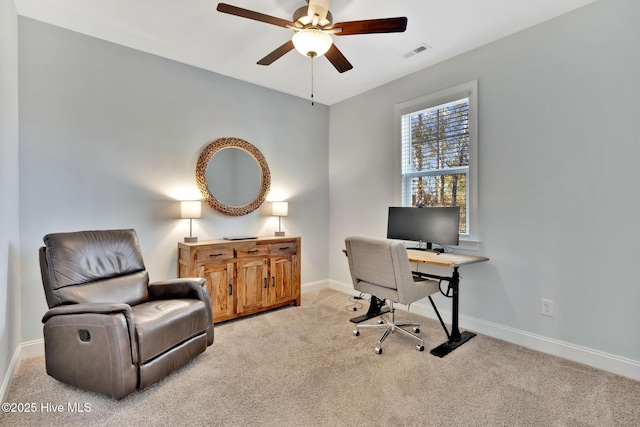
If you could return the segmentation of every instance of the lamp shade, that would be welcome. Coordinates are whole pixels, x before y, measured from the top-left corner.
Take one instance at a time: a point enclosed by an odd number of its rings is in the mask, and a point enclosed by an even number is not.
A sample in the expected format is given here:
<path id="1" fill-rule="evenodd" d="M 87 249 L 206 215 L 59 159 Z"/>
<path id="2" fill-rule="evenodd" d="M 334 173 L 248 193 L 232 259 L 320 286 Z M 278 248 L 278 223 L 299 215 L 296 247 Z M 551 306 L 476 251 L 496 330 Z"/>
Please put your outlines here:
<path id="1" fill-rule="evenodd" d="M 288 202 L 285 202 L 282 201 L 278 202 L 272 202 L 272 215 L 274 216 L 278 216 L 280 217 L 289 215 L 288 214 Z"/>
<path id="2" fill-rule="evenodd" d="M 292 39 L 293 44 L 297 51 L 306 56 L 310 56 L 312 57 L 324 55 L 329 49 L 333 43 L 331 36 L 325 32 L 315 29 L 304 29 L 295 33 Z"/>
<path id="3" fill-rule="evenodd" d="M 195 201 L 181 201 L 181 218 L 191 219 L 196 218 L 201 218 L 201 201 L 197 200 Z"/>

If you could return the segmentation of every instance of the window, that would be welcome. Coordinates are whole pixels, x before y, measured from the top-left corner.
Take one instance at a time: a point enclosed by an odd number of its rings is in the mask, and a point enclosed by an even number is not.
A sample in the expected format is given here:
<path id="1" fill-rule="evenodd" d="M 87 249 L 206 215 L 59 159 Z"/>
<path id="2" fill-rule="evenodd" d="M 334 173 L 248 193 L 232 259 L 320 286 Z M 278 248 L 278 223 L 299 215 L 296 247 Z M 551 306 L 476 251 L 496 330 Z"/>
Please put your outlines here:
<path id="1" fill-rule="evenodd" d="M 475 239 L 477 234 L 477 94 L 477 83 L 474 81 L 397 105 L 396 113 L 399 130 L 400 147 L 399 200 L 401 206 L 459 206 L 461 215 L 459 230 L 462 239 Z"/>

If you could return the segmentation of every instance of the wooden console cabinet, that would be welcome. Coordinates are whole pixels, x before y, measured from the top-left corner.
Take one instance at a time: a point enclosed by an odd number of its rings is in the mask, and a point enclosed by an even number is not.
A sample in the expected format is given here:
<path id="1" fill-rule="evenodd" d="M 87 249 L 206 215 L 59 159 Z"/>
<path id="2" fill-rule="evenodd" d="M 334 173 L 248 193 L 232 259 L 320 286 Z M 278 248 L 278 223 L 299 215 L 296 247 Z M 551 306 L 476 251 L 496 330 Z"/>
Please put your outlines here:
<path id="1" fill-rule="evenodd" d="M 214 322 L 219 322 L 256 313 L 290 304 L 300 305 L 300 289 L 301 285 L 300 262 L 301 239 L 297 237 L 267 237 L 243 240 L 215 240 L 192 243 L 178 243 L 178 277 L 198 277 L 205 278 L 211 302 Z"/>

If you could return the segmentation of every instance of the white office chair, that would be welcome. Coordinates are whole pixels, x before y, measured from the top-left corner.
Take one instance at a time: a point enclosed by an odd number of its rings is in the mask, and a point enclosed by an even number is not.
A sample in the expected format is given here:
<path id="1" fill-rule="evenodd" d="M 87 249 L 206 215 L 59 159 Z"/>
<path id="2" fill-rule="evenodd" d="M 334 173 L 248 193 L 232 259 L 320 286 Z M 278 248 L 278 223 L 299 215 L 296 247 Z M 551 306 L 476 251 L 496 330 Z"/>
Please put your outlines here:
<path id="1" fill-rule="evenodd" d="M 382 343 L 391 332 L 399 331 L 419 341 L 415 348 L 419 351 L 424 351 L 424 342 L 420 337 L 402 327 L 413 327 L 415 333 L 419 333 L 419 324 L 411 323 L 395 323 L 395 317 L 394 302 L 408 305 L 440 291 L 438 281 L 415 277 L 412 273 L 406 249 L 401 242 L 380 240 L 361 237 L 346 237 L 345 242 L 347 255 L 354 288 L 359 291 L 389 300 L 390 304 L 389 319 L 382 316 L 378 324 L 358 325 L 353 333 L 358 337 L 360 328 L 384 328 L 385 330 L 375 351 L 378 355 L 382 353 Z"/>

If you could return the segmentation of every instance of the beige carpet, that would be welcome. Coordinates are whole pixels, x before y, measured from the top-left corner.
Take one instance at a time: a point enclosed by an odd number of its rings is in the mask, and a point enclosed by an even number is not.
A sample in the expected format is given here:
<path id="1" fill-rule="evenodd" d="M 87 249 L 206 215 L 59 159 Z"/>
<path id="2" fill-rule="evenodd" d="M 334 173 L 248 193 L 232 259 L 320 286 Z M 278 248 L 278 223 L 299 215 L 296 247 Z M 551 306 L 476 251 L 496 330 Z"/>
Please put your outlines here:
<path id="1" fill-rule="evenodd" d="M 554 426 L 640 426 L 640 382 L 635 381 L 480 335 L 441 360 L 427 351 L 445 340 L 438 322 L 401 311 L 397 311 L 397 319 L 420 320 L 426 351 L 415 351 L 413 341 L 396 333 L 386 339 L 382 356 L 372 351 L 381 333 L 364 329 L 359 338 L 352 335 L 353 326 L 349 321 L 355 312 L 345 310 L 349 296 L 336 291 L 323 290 L 303 295 L 301 307 L 289 307 L 248 318 L 216 325 L 214 344 L 194 361 L 148 389 L 136 392 L 119 402 L 64 385 L 46 375 L 43 357 L 23 361 L 11 386 L 8 402 L 37 404 L 37 413 L 1 413 L 1 426 L 184 426 Z M 90 412 L 68 413 L 68 404 L 86 404 Z M 64 406 L 63 414 L 41 411 L 46 403 Z"/>

